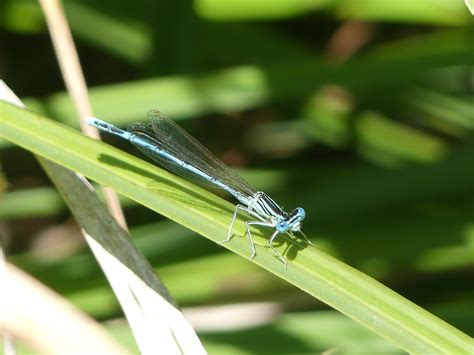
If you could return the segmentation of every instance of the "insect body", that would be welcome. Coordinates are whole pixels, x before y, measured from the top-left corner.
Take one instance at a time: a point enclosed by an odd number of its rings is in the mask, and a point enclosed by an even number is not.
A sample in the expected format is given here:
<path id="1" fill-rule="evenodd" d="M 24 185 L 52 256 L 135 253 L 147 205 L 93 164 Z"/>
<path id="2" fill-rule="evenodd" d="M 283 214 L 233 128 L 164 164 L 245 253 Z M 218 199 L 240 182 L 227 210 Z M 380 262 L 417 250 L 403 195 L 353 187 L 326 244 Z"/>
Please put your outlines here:
<path id="1" fill-rule="evenodd" d="M 219 187 L 234 196 L 240 202 L 236 206 L 229 227 L 227 237 L 221 243 L 228 242 L 232 237 L 232 230 L 239 210 L 244 211 L 257 220 L 246 222 L 246 232 L 249 239 L 251 250 L 250 260 L 257 255 L 250 230 L 251 225 L 270 227 L 275 229 L 268 241 L 269 247 L 275 252 L 286 267 L 286 261 L 272 245 L 276 235 L 281 234 L 299 232 L 310 245 L 311 241 L 301 232 L 301 223 L 305 217 L 305 210 L 299 206 L 290 213 L 284 212 L 273 199 L 263 192 L 255 190 L 240 176 L 221 161 L 174 122 L 156 111 L 149 111 L 150 124 L 136 123 L 130 124 L 126 131 L 96 118 L 89 118 L 87 123 L 103 131 L 113 134 L 127 140 L 163 167 L 180 176 L 203 185 Z"/>

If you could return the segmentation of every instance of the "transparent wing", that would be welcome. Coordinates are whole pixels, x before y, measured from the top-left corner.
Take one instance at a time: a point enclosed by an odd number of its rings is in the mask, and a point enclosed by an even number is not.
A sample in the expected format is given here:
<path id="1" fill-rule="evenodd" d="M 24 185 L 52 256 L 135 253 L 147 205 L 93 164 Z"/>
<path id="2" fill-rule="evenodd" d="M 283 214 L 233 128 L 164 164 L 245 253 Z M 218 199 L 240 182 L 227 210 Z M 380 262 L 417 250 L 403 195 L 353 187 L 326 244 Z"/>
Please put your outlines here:
<path id="1" fill-rule="evenodd" d="M 152 143 L 177 158 L 197 168 L 207 174 L 227 185 L 232 189 L 247 196 L 252 196 L 256 191 L 239 175 L 223 163 L 213 154 L 173 121 L 169 119 L 158 111 L 153 110 L 148 113 L 150 124 L 137 123 L 133 123 L 128 126 L 128 131 L 138 135 L 148 142 Z M 203 185 L 210 186 L 216 186 L 203 177 L 167 160 L 151 150 L 144 149 L 143 147 L 137 146 L 138 150 L 139 149 L 168 170 L 180 176 Z"/>

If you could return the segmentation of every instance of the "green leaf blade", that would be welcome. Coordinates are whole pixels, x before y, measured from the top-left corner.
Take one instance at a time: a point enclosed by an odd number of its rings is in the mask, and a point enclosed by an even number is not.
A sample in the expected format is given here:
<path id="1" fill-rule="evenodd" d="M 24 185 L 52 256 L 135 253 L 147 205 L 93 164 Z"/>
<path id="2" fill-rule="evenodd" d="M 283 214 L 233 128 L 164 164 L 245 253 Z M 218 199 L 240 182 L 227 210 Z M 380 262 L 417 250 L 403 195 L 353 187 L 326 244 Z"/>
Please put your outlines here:
<path id="1" fill-rule="evenodd" d="M 28 111 L 0 102 L 0 136 L 24 148 L 80 173 L 102 184 L 110 186 L 118 192 L 183 225 L 218 243 L 226 233 L 233 206 L 216 196 L 133 156 L 97 141 L 89 139 L 78 132 Z M 288 237 L 281 237 L 286 241 L 277 247 L 280 252 L 289 245 L 288 257 L 289 263 L 287 271 L 279 260 L 265 246 L 268 235 L 255 231 L 255 241 L 257 245 L 257 257 L 253 260 L 259 265 L 326 303 L 401 347 L 407 351 L 417 353 L 439 352 L 454 353 L 468 353 L 472 348 L 472 342 L 470 337 L 394 292 L 373 279 L 315 248 Z M 245 257 L 249 255 L 247 238 L 234 237 L 225 247 Z M 244 234 L 244 221 L 237 220 L 234 232 L 237 236 Z"/>

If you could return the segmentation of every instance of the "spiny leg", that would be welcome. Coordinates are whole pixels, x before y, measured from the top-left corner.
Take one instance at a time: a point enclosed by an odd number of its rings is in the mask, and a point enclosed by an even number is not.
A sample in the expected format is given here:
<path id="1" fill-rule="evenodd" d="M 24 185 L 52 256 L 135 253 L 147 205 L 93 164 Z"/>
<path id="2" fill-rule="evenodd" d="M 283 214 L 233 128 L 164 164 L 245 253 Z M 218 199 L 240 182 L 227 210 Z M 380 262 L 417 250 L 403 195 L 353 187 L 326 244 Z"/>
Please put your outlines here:
<path id="1" fill-rule="evenodd" d="M 238 204 L 237 204 L 234 210 L 234 211 L 228 231 L 227 238 L 223 240 L 220 242 L 218 243 L 221 244 L 230 241 L 232 236 L 232 231 L 235 220 L 239 209 L 246 210 L 247 210 L 246 206 Z"/>
<path id="2" fill-rule="evenodd" d="M 251 260 L 255 257 L 256 253 L 255 247 L 253 241 L 249 226 L 252 225 L 257 225 L 262 226 L 273 227 L 273 224 L 268 222 L 255 221 L 245 222 L 246 229 L 250 244 L 252 252 L 251 256 L 250 256 L 249 260 Z"/>
<path id="3" fill-rule="evenodd" d="M 238 210 L 242 210 L 257 218 L 261 220 L 263 220 L 261 216 L 258 215 L 246 206 L 239 204 L 237 204 L 234 211 L 228 231 L 227 238 L 220 242 L 218 244 L 222 244 L 231 240 L 233 227 L 234 224 L 237 216 Z"/>
<path id="4" fill-rule="evenodd" d="M 273 247 L 272 243 L 275 238 L 278 234 L 279 232 L 276 230 L 272 235 L 268 241 L 268 246 L 277 254 L 280 259 L 284 264 L 285 266 L 285 270 L 287 267 L 287 263 L 283 256 Z"/>
<path id="5" fill-rule="evenodd" d="M 309 238 L 300 230 L 299 233 L 302 235 L 309 245 L 313 245 L 313 244 Z"/>

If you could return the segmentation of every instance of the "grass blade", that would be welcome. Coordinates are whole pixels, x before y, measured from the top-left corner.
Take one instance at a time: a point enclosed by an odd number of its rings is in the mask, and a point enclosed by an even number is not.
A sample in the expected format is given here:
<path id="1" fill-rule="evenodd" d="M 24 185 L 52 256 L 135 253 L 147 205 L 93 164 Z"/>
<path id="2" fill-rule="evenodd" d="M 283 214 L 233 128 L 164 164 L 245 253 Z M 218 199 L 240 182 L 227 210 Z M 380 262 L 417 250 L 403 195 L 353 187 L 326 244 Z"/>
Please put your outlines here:
<path id="1" fill-rule="evenodd" d="M 28 111 L 19 109 L 4 103 L 0 103 L 1 136 L 24 148 L 78 172 L 102 184 L 110 186 L 118 192 L 187 227 L 216 242 L 222 240 L 229 222 L 233 205 L 212 194 L 133 156 L 100 142 L 92 140 L 69 128 Z M 255 232 L 255 241 L 257 248 L 255 263 L 284 279 L 357 321 L 409 352 L 422 353 L 468 353 L 472 348 L 471 338 L 373 279 L 315 248 L 311 248 L 288 238 L 277 249 L 281 252 L 288 246 L 288 270 L 264 247 L 267 234 Z M 246 258 L 249 253 L 247 239 L 236 237 L 225 247 Z M 235 226 L 235 234 L 244 235 L 244 223 L 240 219 Z"/>
<path id="2" fill-rule="evenodd" d="M 166 288 L 156 276 L 147 260 L 134 246 L 130 241 L 128 235 L 121 225 L 113 218 L 100 201 L 90 183 L 80 175 L 42 157 L 37 157 L 40 163 L 58 189 L 82 228 L 82 232 L 96 258 L 107 277 L 128 319 L 140 349 L 144 353 L 155 353 L 158 348 L 170 354 L 180 354 L 185 353 L 206 354 L 196 334 L 179 309 Z M 0 81 L 0 94 L 9 102 L 13 102 L 16 107 L 25 107 L 5 84 Z"/>

